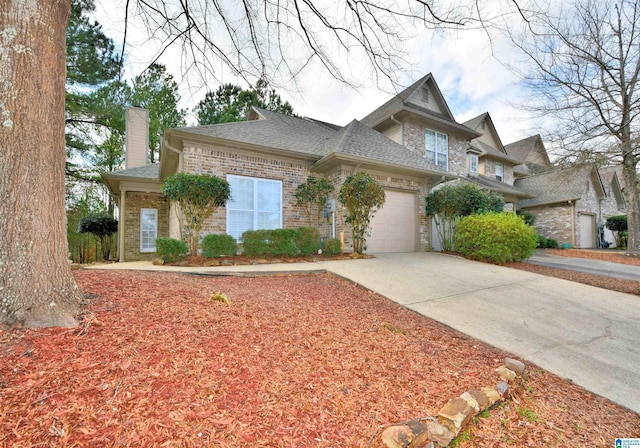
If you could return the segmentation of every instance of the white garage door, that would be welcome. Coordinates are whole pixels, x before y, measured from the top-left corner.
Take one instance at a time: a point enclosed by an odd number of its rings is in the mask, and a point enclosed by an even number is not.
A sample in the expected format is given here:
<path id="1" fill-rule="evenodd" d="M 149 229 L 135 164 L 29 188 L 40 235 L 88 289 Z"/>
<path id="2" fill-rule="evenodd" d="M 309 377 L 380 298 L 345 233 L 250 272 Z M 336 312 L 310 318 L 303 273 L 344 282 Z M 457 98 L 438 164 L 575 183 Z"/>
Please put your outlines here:
<path id="1" fill-rule="evenodd" d="M 416 252 L 417 230 L 417 216 L 416 197 L 415 193 L 409 193 L 385 190 L 386 198 L 383 208 L 377 211 L 370 224 L 371 234 L 367 239 L 367 252 L 371 253 L 380 252 Z"/>
<path id="2" fill-rule="evenodd" d="M 579 219 L 580 225 L 580 248 L 591 248 L 595 247 L 595 239 L 596 235 L 595 230 L 595 216 L 591 215 L 580 215 Z"/>

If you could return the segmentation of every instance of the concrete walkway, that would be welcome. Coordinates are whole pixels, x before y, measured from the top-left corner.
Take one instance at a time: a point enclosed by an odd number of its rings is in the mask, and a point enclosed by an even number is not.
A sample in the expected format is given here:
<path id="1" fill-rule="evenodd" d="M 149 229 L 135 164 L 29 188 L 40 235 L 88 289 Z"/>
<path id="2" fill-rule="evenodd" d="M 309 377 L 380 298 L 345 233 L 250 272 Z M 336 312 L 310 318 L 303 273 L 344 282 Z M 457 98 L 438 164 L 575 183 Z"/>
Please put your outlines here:
<path id="1" fill-rule="evenodd" d="M 550 255 L 542 251 L 537 251 L 527 262 L 533 264 L 550 267 L 577 271 L 587 273 L 606 276 L 628 280 L 640 281 L 640 266 L 628 265 L 617 263 L 588 259 L 574 258 Z"/>
<path id="2" fill-rule="evenodd" d="M 423 315 L 441 322 L 468 335 L 518 356 L 562 377 L 567 378 L 587 389 L 639 413 L 640 409 L 640 298 L 528 272 L 470 261 L 458 257 L 434 253 L 411 253 L 407 254 L 379 254 L 372 259 L 292 264 L 205 268 L 177 268 L 153 266 L 149 263 L 125 263 L 101 266 L 110 269 L 134 269 L 186 271 L 221 275 L 254 273 L 316 272 L 323 269 L 355 282 Z"/>

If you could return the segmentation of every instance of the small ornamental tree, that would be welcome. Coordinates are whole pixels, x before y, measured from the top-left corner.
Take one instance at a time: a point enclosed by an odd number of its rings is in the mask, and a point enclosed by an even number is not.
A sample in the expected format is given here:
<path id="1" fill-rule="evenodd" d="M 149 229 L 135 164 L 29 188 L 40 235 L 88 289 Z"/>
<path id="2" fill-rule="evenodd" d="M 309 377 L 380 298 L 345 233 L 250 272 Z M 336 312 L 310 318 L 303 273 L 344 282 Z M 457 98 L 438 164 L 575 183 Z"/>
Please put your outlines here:
<path id="1" fill-rule="evenodd" d="M 627 219 L 627 215 L 615 215 L 607 218 L 605 226 L 610 230 L 615 233 L 614 236 L 616 240 L 616 246 L 621 247 L 623 246 L 623 242 L 621 236 L 623 236 L 628 229 Z"/>
<path id="2" fill-rule="evenodd" d="M 317 222 L 320 222 L 322 212 L 328 200 L 330 193 L 334 191 L 334 186 L 325 179 L 310 175 L 305 182 L 298 186 L 294 195 L 296 199 L 296 206 L 303 208 L 308 220 L 308 225 L 312 225 L 313 212 L 316 211 L 317 215 Z"/>
<path id="3" fill-rule="evenodd" d="M 446 185 L 430 193 L 426 198 L 426 215 L 434 219 L 442 245 L 442 251 L 454 251 L 454 239 L 457 225 L 461 218 L 473 214 L 478 214 L 492 212 L 501 212 L 504 208 L 504 199 L 499 195 L 492 192 L 486 192 L 469 183 L 454 185 Z"/>
<path id="4" fill-rule="evenodd" d="M 100 242 L 103 260 L 109 260 L 111 255 L 111 250 L 113 246 L 113 235 L 117 233 L 118 229 L 118 221 L 110 215 L 91 215 L 83 218 L 79 221 L 78 228 L 78 233 L 92 233 Z"/>
<path id="5" fill-rule="evenodd" d="M 366 250 L 366 237 L 371 219 L 376 211 L 382 207 L 385 201 L 385 193 L 383 188 L 373 177 L 363 171 L 356 174 L 348 176 L 339 191 L 338 200 L 347 208 L 347 212 L 346 222 L 350 224 L 352 228 L 354 252 L 361 254 Z"/>
<path id="6" fill-rule="evenodd" d="M 224 206 L 231 196 L 230 187 L 227 181 L 216 176 L 205 174 L 195 174 L 180 172 L 168 177 L 163 184 L 162 191 L 165 197 L 178 203 L 184 218 L 184 227 L 187 237 L 190 254 L 197 255 L 199 237 L 204 221 L 219 207 Z"/>

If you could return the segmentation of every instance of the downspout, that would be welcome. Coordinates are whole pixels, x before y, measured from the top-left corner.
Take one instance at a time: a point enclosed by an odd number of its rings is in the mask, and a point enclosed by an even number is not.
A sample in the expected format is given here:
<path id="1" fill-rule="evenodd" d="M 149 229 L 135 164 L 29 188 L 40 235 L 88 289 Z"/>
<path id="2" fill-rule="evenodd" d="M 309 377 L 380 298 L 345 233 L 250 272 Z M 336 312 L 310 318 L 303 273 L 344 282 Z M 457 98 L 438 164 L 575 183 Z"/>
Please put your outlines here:
<path id="1" fill-rule="evenodd" d="M 125 209 L 126 203 L 125 205 L 126 190 L 121 190 L 121 194 L 119 208 L 119 240 L 118 244 L 119 262 L 127 261 L 125 259 Z"/>
<path id="2" fill-rule="evenodd" d="M 570 209 L 571 213 L 571 241 L 572 247 L 576 247 L 575 240 L 576 225 L 575 216 L 575 205 L 573 201 L 569 200 L 568 202 L 571 207 Z"/>
<path id="3" fill-rule="evenodd" d="M 174 210 L 176 217 L 178 225 L 178 235 L 182 236 L 182 221 L 179 210 L 178 206 L 170 201 L 169 204 L 169 235 L 172 235 L 172 231 L 171 224 L 172 223 L 171 214 L 172 209 Z M 164 139 L 164 146 L 171 151 L 178 154 L 179 160 L 178 168 L 178 172 L 182 172 L 183 168 L 183 155 L 182 151 L 170 145 L 168 139 Z"/>

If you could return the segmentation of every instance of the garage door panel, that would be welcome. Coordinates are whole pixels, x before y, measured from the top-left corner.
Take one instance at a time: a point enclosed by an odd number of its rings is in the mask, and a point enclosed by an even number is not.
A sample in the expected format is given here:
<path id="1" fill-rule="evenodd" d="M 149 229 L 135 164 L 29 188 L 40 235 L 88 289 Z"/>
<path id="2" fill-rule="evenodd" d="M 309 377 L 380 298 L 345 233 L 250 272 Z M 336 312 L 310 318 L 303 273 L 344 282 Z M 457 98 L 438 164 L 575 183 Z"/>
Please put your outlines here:
<path id="1" fill-rule="evenodd" d="M 367 252 L 412 252 L 416 250 L 417 231 L 417 218 L 416 195 L 411 193 L 385 190 L 386 198 L 383 208 L 377 211 L 370 224 L 370 235 L 367 239 Z"/>

